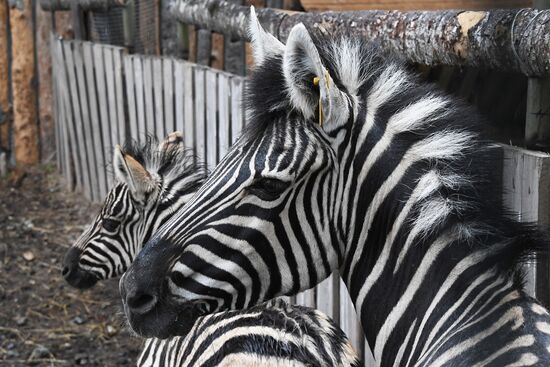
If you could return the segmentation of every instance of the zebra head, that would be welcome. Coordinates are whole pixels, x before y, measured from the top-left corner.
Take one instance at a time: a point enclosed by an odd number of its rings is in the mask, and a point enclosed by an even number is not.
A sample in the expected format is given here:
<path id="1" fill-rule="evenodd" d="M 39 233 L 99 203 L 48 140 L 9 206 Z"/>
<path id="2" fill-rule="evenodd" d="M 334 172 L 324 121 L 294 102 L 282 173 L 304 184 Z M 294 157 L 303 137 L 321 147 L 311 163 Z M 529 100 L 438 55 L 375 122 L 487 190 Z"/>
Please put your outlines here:
<path id="1" fill-rule="evenodd" d="M 204 314 L 221 310 L 245 308 L 280 295 L 292 295 L 316 285 L 337 268 L 342 256 L 342 239 L 345 233 L 339 232 L 334 204 L 342 194 L 334 190 L 340 177 L 333 143 L 343 139 L 346 132 L 343 127 L 353 121 L 358 85 L 346 84 L 343 77 L 352 72 L 348 66 L 336 64 L 341 58 L 330 60 L 331 51 L 320 52 L 304 26 L 300 24 L 291 31 L 286 46 L 262 29 L 252 9 L 251 31 L 256 65 L 246 96 L 248 127 L 189 203 L 155 233 L 142 250 L 120 282 L 121 293 L 131 327 L 140 335 L 163 337 L 185 333 L 196 318 Z"/>
<path id="2" fill-rule="evenodd" d="M 118 276 L 124 273 L 131 263 L 143 244 L 150 236 L 172 213 L 186 202 L 201 182 L 204 174 L 192 163 L 193 159 L 183 147 L 181 133 L 172 133 L 158 145 L 151 137 L 141 146 L 135 143 L 128 143 L 122 149 L 118 144 L 115 148 L 113 163 L 117 184 L 109 191 L 100 212 L 68 251 L 64 259 L 63 277 L 71 286 L 83 289 L 91 287 L 100 280 Z"/>

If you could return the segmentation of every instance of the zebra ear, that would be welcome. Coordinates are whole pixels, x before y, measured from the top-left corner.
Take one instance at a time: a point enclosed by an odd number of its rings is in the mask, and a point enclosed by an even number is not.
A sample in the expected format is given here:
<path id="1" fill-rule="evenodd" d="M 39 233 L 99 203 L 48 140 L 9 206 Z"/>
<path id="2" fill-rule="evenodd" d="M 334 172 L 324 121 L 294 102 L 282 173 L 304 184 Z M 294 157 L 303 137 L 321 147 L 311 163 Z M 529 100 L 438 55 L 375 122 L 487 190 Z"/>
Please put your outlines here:
<path id="1" fill-rule="evenodd" d="M 143 165 L 142 165 L 135 159 L 129 155 L 123 153 L 120 145 L 115 145 L 114 160 L 113 158 L 116 179 L 121 182 L 127 184 L 135 198 L 139 200 L 144 199 L 145 195 L 150 192 L 155 188 L 155 181 L 151 175 Z"/>
<path id="2" fill-rule="evenodd" d="M 179 131 L 175 131 L 167 135 L 164 140 L 160 143 L 158 148 L 160 152 L 161 151 L 162 151 L 173 148 L 179 149 L 183 149 L 184 147 L 184 138 L 183 133 Z"/>
<path id="3" fill-rule="evenodd" d="M 254 6 L 251 6 L 250 13 L 249 33 L 251 41 L 254 59 L 256 65 L 261 65 L 267 58 L 283 54 L 284 50 L 284 45 L 275 37 L 264 30 L 261 25 L 256 14 Z"/>
<path id="4" fill-rule="evenodd" d="M 293 27 L 288 38 L 283 59 L 283 70 L 287 87 L 293 106 L 302 112 L 306 118 L 314 117 L 320 105 L 319 117 L 319 123 L 327 122 L 327 126 L 333 127 L 346 121 L 349 115 L 346 96 L 334 83 L 329 72 L 324 66 L 316 46 L 304 25 L 301 23 Z"/>

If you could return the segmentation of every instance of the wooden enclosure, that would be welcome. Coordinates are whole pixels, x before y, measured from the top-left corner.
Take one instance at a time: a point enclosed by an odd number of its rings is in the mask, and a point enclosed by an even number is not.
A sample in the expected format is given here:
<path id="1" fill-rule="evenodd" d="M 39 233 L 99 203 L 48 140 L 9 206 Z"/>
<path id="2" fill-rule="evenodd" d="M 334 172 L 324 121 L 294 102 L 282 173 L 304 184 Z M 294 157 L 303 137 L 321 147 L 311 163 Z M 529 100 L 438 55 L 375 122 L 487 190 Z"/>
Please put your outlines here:
<path id="1" fill-rule="evenodd" d="M 301 0 L 303 7 L 308 11 L 331 10 L 339 11 L 346 10 L 420 10 L 453 9 L 480 10 L 502 8 L 524 8 L 531 7 L 533 2 L 530 0 L 422 0 L 418 1 L 402 0 L 378 0 L 374 1 L 366 0 L 353 0 L 349 1 L 343 0 Z"/>

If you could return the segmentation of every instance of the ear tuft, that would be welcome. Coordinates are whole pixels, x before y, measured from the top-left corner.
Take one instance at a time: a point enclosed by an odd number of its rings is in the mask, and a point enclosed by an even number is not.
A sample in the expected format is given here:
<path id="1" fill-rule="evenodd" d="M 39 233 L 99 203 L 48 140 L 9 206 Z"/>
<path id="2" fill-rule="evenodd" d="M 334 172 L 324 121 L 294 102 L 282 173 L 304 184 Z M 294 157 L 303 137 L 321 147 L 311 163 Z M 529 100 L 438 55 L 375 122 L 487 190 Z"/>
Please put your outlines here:
<path id="1" fill-rule="evenodd" d="M 115 147 L 114 157 L 113 161 L 116 179 L 121 182 L 127 184 L 130 190 L 137 200 L 142 200 L 146 194 L 152 191 L 155 187 L 155 181 L 151 175 L 142 164 L 141 164 L 135 159 L 129 155 L 123 153 L 121 147 L 117 144 Z"/>
<path id="2" fill-rule="evenodd" d="M 284 50 L 284 45 L 275 37 L 264 30 L 259 21 L 254 6 L 251 6 L 250 13 L 249 33 L 251 40 L 254 59 L 256 65 L 260 65 L 268 58 L 283 54 Z"/>
<path id="3" fill-rule="evenodd" d="M 164 140 L 160 143 L 158 148 L 160 152 L 161 151 L 174 148 L 179 149 L 183 149 L 184 147 L 184 137 L 183 133 L 179 131 L 175 131 L 167 135 Z"/>

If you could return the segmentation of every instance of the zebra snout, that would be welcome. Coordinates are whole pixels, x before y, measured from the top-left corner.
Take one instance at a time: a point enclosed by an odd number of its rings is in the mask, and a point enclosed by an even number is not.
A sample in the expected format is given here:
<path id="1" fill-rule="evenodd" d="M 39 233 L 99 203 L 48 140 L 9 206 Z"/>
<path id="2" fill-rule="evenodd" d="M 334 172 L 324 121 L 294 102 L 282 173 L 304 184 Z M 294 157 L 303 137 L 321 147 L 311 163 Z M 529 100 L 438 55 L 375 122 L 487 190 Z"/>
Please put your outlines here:
<path id="1" fill-rule="evenodd" d="M 128 294 L 126 298 L 126 303 L 130 310 L 135 314 L 145 314 L 152 310 L 155 306 L 157 302 L 158 298 L 154 295 L 149 294 L 140 292 L 136 294 Z"/>
<path id="2" fill-rule="evenodd" d="M 119 286 L 121 296 L 125 305 L 130 312 L 135 315 L 143 315 L 151 311 L 156 305 L 159 299 L 156 289 L 150 281 L 150 278 L 146 277 L 146 284 L 140 281 L 142 277 L 136 277 L 132 271 L 129 271 L 121 278 Z"/>
<path id="3" fill-rule="evenodd" d="M 80 256 L 83 251 L 75 247 L 71 247 L 64 257 L 62 275 L 65 280 L 72 286 L 79 289 L 86 289 L 91 287 L 95 285 L 98 280 L 97 276 L 91 273 L 84 270 L 80 267 Z"/>

